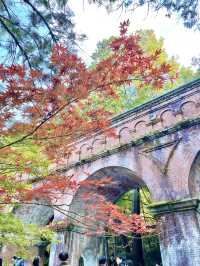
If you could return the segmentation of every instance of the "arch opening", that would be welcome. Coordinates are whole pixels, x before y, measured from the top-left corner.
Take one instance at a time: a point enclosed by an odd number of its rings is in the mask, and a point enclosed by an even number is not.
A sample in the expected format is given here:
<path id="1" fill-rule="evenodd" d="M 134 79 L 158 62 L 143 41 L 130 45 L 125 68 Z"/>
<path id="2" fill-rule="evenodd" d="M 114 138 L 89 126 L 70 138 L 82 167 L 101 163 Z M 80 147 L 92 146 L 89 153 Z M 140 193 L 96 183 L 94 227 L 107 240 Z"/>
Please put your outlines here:
<path id="1" fill-rule="evenodd" d="M 99 194 L 103 194 L 108 201 L 114 202 L 122 195 L 129 190 L 137 188 L 141 186 L 146 186 L 146 185 L 142 179 L 134 174 L 132 171 L 127 168 L 119 166 L 110 166 L 101 169 L 92 174 L 88 176 L 86 180 L 89 181 L 99 181 L 104 179 L 106 184 L 103 186 L 96 187 L 96 192 Z M 71 206 L 71 208 L 77 207 L 76 202 L 77 198 L 79 198 L 81 194 L 85 192 L 86 188 L 81 186 L 73 199 Z M 106 183 L 106 179 L 111 179 L 109 180 L 111 181 Z"/>
<path id="2" fill-rule="evenodd" d="M 199 151 L 196 156 L 194 160 L 190 169 L 190 172 L 188 182 L 189 192 L 192 197 L 198 197 L 200 194 L 200 151 Z"/>
<path id="3" fill-rule="evenodd" d="M 96 237 L 80 237 L 75 245 L 79 247 L 80 257 L 87 249 L 93 250 L 93 256 L 95 253 L 96 257 L 105 256 L 109 259 L 113 254 L 118 255 L 124 255 L 119 253 L 119 249 L 116 253 L 116 248 L 112 247 L 114 238 L 114 242 L 119 241 L 117 242 L 121 245 L 121 249 L 126 250 L 125 255 L 127 260 L 134 260 L 133 257 L 137 254 L 130 254 L 136 246 L 140 246 L 140 250 L 136 251 L 145 254 L 147 261 L 153 253 L 156 259 L 148 262 L 150 266 L 154 266 L 155 262 L 160 264 L 161 260 L 160 251 L 158 238 L 153 237 L 147 240 L 141 240 L 141 236 L 136 236 L 133 234 L 129 234 L 130 242 L 127 237 L 122 235 L 118 237 L 114 236 L 108 237 L 100 236 Z M 146 185 L 142 179 L 134 174 L 133 171 L 129 170 L 128 168 L 116 166 L 109 167 L 103 168 L 88 176 L 87 181 L 99 181 L 105 178 L 111 178 L 111 181 L 102 186 L 92 188 L 96 194 L 104 196 L 106 200 L 115 204 L 120 205 L 119 202 L 130 193 L 131 196 L 134 202 L 133 196 L 131 193 L 135 191 L 140 191 L 140 188 L 145 188 L 148 192 L 150 196 L 150 193 Z M 81 214 L 85 215 L 85 203 L 81 200 L 81 196 L 88 190 L 88 187 L 81 187 L 77 192 L 72 202 L 70 209 L 71 214 L 78 213 L 77 219 Z M 136 206 L 131 205 L 131 212 L 139 214 L 141 213 L 141 203 L 139 198 L 139 208 L 136 212 Z M 127 244 L 127 240 L 129 245 L 129 248 L 125 248 L 123 246 L 126 241 Z M 140 237 L 140 242 L 134 240 Z M 69 253 L 73 254 L 73 250 L 72 248 Z M 93 209 L 90 209 L 90 213 L 94 211 Z M 147 249 L 145 251 L 144 245 Z M 128 249 L 130 250 L 128 255 Z M 151 251 L 146 251 L 149 249 Z M 98 241 L 95 239 L 98 238 Z M 98 242 L 98 245 L 95 244 Z M 70 249 L 68 246 L 67 249 Z M 97 247 L 99 244 L 99 248 Z M 77 251 L 76 254 L 77 257 Z"/>

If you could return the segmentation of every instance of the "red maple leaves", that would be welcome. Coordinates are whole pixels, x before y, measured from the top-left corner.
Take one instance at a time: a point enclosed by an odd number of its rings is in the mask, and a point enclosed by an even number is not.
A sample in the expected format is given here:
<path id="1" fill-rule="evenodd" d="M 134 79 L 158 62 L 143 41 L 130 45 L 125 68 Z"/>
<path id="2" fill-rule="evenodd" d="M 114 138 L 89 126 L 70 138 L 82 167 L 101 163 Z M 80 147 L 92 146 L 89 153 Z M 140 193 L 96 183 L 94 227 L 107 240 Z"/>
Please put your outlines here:
<path id="1" fill-rule="evenodd" d="M 96 92 L 101 100 L 108 98 L 118 97 L 116 91 L 116 86 L 129 84 L 137 80 L 138 88 L 149 85 L 158 88 L 162 88 L 170 70 L 170 65 L 166 64 L 159 66 L 156 64 L 156 60 L 162 51 L 158 50 L 151 56 L 145 54 L 139 44 L 139 35 L 127 35 L 129 20 L 120 24 L 120 37 L 113 40 L 110 45 L 112 52 L 108 58 L 99 62 L 94 69 L 88 68 L 78 56 L 69 52 L 66 48 L 59 44 L 54 47 L 52 53 L 50 67 L 45 73 L 38 70 L 27 70 L 23 65 L 16 65 L 8 66 L 0 65 L 0 96 L 1 118 L 0 127 L 2 139 L 12 137 L 10 141 L 5 141 L 0 144 L 1 156 L 4 158 L 10 154 L 8 147 L 13 147 L 16 145 L 26 145 L 30 142 L 43 147 L 43 151 L 50 161 L 56 168 L 60 163 L 73 148 L 68 145 L 81 135 L 88 134 L 97 129 L 104 129 L 110 134 L 114 135 L 113 131 L 108 130 L 110 122 L 111 114 L 104 107 L 93 104 L 91 93 Z M 8 194 L 7 200 L 10 197 L 22 201 L 27 200 L 31 201 L 35 196 L 40 197 L 47 197 L 52 199 L 55 195 L 55 190 L 61 192 L 67 189 L 71 191 L 84 184 L 78 184 L 73 180 L 64 177 L 55 171 L 54 174 L 45 175 L 45 181 L 37 186 L 27 189 L 17 188 L 14 194 Z M 142 232 L 146 230 L 145 226 L 141 219 L 137 216 L 125 217 L 114 204 L 104 202 L 103 200 L 98 203 L 98 210 L 102 210 L 96 214 L 96 218 L 101 216 L 106 224 L 114 229 L 111 230 L 122 232 L 126 226 L 129 231 L 134 230 Z M 20 167 L 16 160 L 15 171 L 11 172 L 12 177 L 19 182 L 19 171 Z M 24 167 L 24 175 L 35 175 L 30 166 Z M 0 190 L 0 195 L 5 194 L 3 186 Z M 26 165 L 26 158 L 22 164 Z M 15 152 L 14 148 L 11 152 Z M 101 181 L 99 186 L 102 186 Z"/>

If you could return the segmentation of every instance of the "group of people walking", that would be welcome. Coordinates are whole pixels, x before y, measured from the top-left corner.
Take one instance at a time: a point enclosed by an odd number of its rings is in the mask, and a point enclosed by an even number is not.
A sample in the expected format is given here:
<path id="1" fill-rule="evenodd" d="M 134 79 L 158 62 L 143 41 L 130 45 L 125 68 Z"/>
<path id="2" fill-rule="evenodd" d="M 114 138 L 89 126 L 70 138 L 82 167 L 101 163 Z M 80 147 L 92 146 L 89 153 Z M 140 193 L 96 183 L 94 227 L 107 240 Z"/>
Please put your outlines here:
<path id="1" fill-rule="evenodd" d="M 101 257 L 99 260 L 99 266 L 133 266 L 133 264 L 132 260 L 126 260 L 125 258 L 118 256 L 116 258 L 113 256 L 111 256 L 111 258 L 107 260 L 106 257 Z"/>
<path id="2" fill-rule="evenodd" d="M 99 266 L 133 266 L 133 262 L 131 260 L 127 260 L 122 257 L 118 256 L 115 258 L 114 256 L 110 256 L 112 257 L 108 260 L 107 261 L 106 257 L 100 257 L 99 260 Z M 70 266 L 70 264 L 68 260 L 69 257 L 67 252 L 61 252 L 59 255 L 59 260 L 60 258 L 61 264 L 58 266 Z"/>
<path id="3" fill-rule="evenodd" d="M 113 255 L 108 259 L 104 256 L 100 257 L 99 260 L 99 266 L 134 266 L 132 260 L 128 260 L 122 257 L 118 256 L 114 257 L 114 255 Z M 69 260 L 68 262 L 69 256 L 67 252 L 61 252 L 58 257 L 60 261 L 60 262 L 59 266 L 71 266 Z M 25 262 L 26 261 L 21 258 L 16 256 L 13 256 L 12 261 L 13 259 L 13 266 L 26 266 Z M 40 264 L 40 258 L 37 256 L 36 256 L 33 261 L 32 265 L 35 266 L 39 266 Z M 158 265 L 156 264 L 156 266 L 160 266 Z M 0 265 L 2 265 L 1 263 Z"/>
<path id="4" fill-rule="evenodd" d="M 131 260 L 126 260 L 122 257 L 118 256 L 115 258 L 113 255 L 108 261 L 104 256 L 99 258 L 99 266 L 133 266 L 133 264 Z M 59 255 L 59 259 L 61 262 L 59 266 L 70 266 L 70 262 L 68 260 L 69 257 L 67 252 L 61 252 Z"/>
<path id="5" fill-rule="evenodd" d="M 28 265 L 25 263 L 27 263 L 23 258 L 15 256 L 12 257 L 13 265 L 14 266 L 24 266 Z M 33 261 L 32 264 L 32 266 L 39 266 L 40 264 L 40 260 L 39 256 L 36 256 Z"/>
<path id="6" fill-rule="evenodd" d="M 60 262 L 61 262 L 59 266 L 70 266 L 69 261 L 68 263 L 68 259 L 69 257 L 67 252 L 61 252 L 58 257 L 59 257 Z M 26 266 L 27 264 L 27 263 L 23 258 L 15 256 L 13 256 L 12 258 L 13 264 L 11 265 L 16 266 Z M 36 256 L 33 261 L 32 264 L 32 266 L 40 266 L 40 257 L 38 256 Z M 0 266 L 2 265 L 1 263 Z"/>

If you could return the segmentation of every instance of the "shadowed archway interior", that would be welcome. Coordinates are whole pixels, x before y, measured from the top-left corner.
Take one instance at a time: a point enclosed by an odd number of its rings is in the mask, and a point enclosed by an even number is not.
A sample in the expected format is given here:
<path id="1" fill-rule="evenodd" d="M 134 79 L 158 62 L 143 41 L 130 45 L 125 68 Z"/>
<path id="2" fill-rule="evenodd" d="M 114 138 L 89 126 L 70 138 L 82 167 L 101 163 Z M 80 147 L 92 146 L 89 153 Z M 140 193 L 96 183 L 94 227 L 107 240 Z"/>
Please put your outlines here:
<path id="1" fill-rule="evenodd" d="M 80 217 L 85 215 L 87 218 L 85 203 L 82 199 L 83 194 L 89 192 L 94 192 L 91 199 L 91 203 L 97 195 L 104 196 L 105 200 L 114 203 L 123 195 L 130 190 L 145 186 L 147 186 L 142 179 L 134 174 L 130 169 L 124 167 L 116 166 L 111 166 L 109 167 L 103 168 L 92 174 L 87 177 L 86 181 L 96 181 L 105 180 L 105 184 L 101 186 L 97 186 L 81 187 L 77 192 L 74 197 L 69 211 L 70 215 L 76 219 Z M 70 232 L 66 233 L 65 238 L 66 238 L 65 245 L 66 248 L 72 256 L 71 261 L 72 265 L 77 265 L 76 258 L 80 258 L 82 256 L 84 260 L 91 261 L 91 265 L 97 265 L 98 262 L 96 261 L 101 253 L 100 247 L 102 243 L 99 237 L 84 235 L 84 228 L 83 232 L 78 226 L 78 232 Z M 91 216 L 91 213 L 95 213 L 95 208 L 90 207 L 89 211 Z M 110 180 L 107 184 L 106 182 L 107 177 Z M 92 251 L 92 256 L 90 252 L 88 251 Z M 82 231 L 83 233 L 81 236 Z M 90 254 L 90 256 L 87 255 Z"/>
<path id="2" fill-rule="evenodd" d="M 142 179 L 138 177 L 130 170 L 124 167 L 115 166 L 111 166 L 109 167 L 103 168 L 92 174 L 88 176 L 87 181 L 94 180 L 105 180 L 105 185 L 103 186 L 93 187 L 95 193 L 102 195 L 106 198 L 106 200 L 110 201 L 114 203 L 123 194 L 131 189 L 133 189 L 137 188 L 141 186 L 146 186 L 146 185 Z M 73 199 L 71 206 L 71 210 L 78 210 L 79 208 L 80 201 L 78 200 L 84 192 L 86 192 L 88 188 L 82 187 L 77 191 L 77 192 L 74 198 Z M 111 182 L 106 183 L 107 178 L 111 180 Z"/>

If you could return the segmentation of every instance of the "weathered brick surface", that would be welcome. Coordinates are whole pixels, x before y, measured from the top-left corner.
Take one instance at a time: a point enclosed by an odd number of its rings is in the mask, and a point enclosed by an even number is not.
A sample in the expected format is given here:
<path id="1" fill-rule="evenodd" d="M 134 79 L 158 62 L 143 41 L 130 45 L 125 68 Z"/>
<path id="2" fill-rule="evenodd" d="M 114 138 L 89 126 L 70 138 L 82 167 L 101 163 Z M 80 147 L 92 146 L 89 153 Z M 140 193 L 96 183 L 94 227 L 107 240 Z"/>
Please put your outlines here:
<path id="1" fill-rule="evenodd" d="M 200 157 L 197 156 L 200 150 L 200 80 L 191 83 L 150 102 L 120 115 L 114 118 L 111 127 L 115 128 L 117 137 L 108 137 L 102 132 L 97 132 L 91 136 L 82 138 L 73 144 L 73 153 L 66 157 L 66 167 L 62 170 L 64 174 L 74 174 L 79 181 L 88 178 L 102 178 L 106 176 L 112 176 L 117 185 L 105 190 L 105 196 L 110 200 L 114 201 L 123 193 L 131 189 L 145 184 L 149 189 L 155 201 L 162 201 L 177 200 L 197 196 L 200 190 L 198 184 L 200 184 Z M 196 266 L 200 265 L 200 256 L 199 223 L 194 210 L 167 214 L 162 216 L 162 223 L 160 227 L 160 241 L 162 257 L 164 266 Z M 80 236 L 66 236 L 66 243 L 65 248 L 71 252 L 71 266 L 77 266 L 78 262 L 77 258 L 85 254 L 97 254 L 94 243 L 86 237 L 82 240 Z M 76 204 L 76 199 L 78 193 L 72 202 L 73 210 L 79 211 L 80 206 Z M 68 239 L 72 239 L 69 245 Z M 52 257 L 56 257 L 55 253 Z M 91 255 L 89 259 L 93 259 Z M 97 263 L 93 261 L 94 265 Z"/>
<path id="2" fill-rule="evenodd" d="M 200 81 L 197 81 L 187 86 L 179 88 L 179 89 L 165 95 L 139 107 L 122 114 L 114 118 L 111 127 L 115 128 L 117 137 L 105 137 L 104 132 L 98 132 L 88 137 L 84 137 L 77 141 L 73 146 L 73 152 L 66 157 L 66 163 L 68 167 L 73 166 L 73 164 L 79 162 L 80 160 L 92 158 L 93 156 L 105 151 L 118 147 L 122 144 L 129 143 L 143 137 L 176 125 L 188 119 L 193 119 L 200 116 Z"/>
<path id="3" fill-rule="evenodd" d="M 182 266 L 199 266 L 200 260 L 200 231 L 199 224 L 198 220 L 194 211 L 189 211 L 187 212 L 177 213 L 165 215 L 162 219 L 162 222 L 160 226 L 160 244 L 163 266 L 179 265 Z"/>

